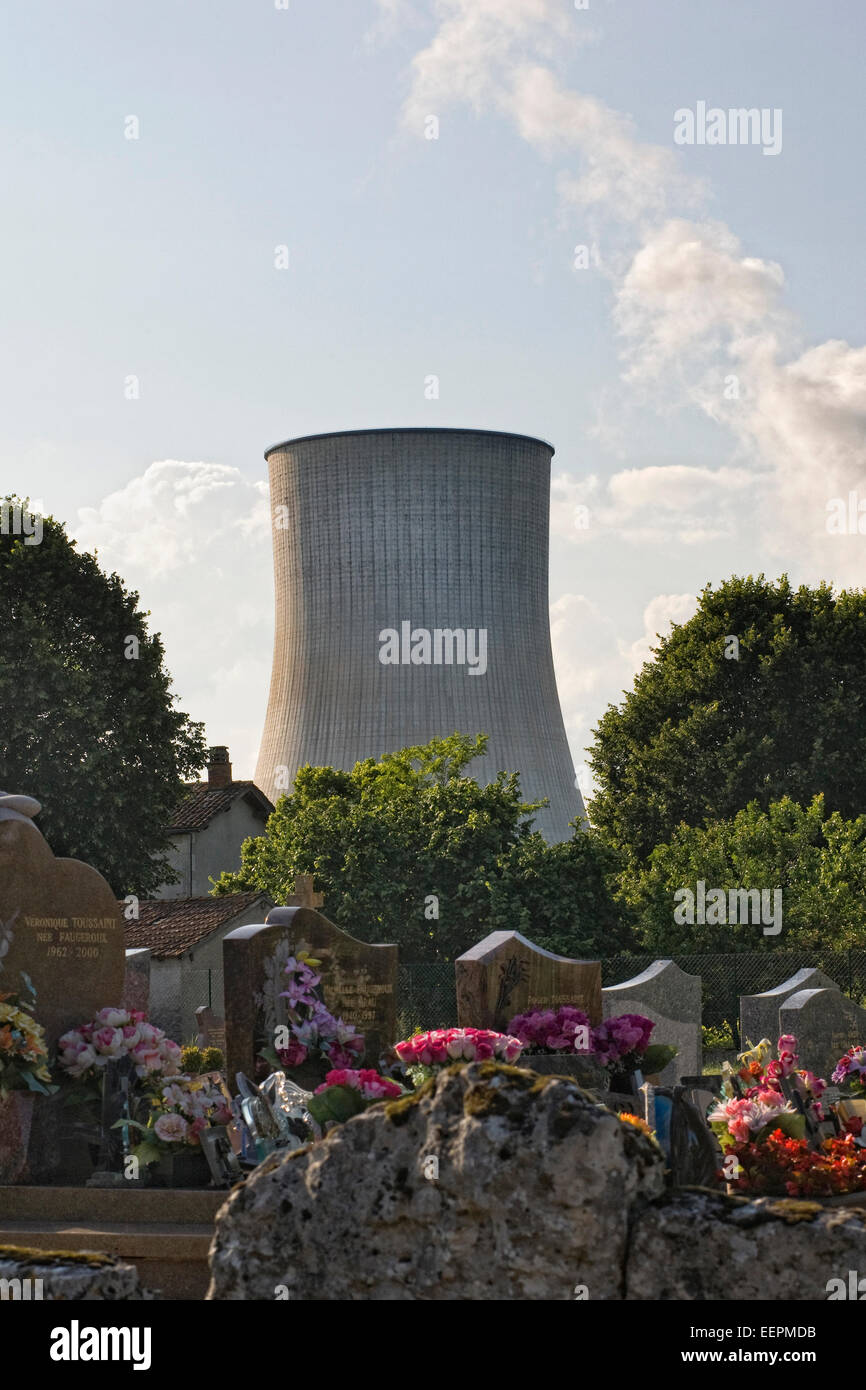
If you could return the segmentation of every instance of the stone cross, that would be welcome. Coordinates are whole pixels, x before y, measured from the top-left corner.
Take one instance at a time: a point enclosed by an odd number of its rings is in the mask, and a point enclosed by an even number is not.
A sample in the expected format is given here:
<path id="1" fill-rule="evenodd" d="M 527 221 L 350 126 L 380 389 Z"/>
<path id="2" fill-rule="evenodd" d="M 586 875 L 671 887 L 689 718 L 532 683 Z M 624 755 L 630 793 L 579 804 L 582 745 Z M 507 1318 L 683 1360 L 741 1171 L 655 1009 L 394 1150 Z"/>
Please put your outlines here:
<path id="1" fill-rule="evenodd" d="M 324 906 L 324 895 L 313 892 L 313 875 L 299 874 L 295 876 L 294 887 L 294 894 L 287 899 L 285 906 L 292 907 L 303 907 L 318 910 Z"/>

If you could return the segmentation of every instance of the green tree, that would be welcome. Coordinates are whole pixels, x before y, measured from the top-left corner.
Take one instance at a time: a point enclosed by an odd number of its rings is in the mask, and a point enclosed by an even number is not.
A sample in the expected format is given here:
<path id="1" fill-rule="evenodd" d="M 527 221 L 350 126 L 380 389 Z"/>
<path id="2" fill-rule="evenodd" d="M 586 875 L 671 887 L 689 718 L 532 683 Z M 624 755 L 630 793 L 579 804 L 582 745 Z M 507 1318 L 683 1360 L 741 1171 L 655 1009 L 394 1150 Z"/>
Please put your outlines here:
<path id="1" fill-rule="evenodd" d="M 678 825 L 700 826 L 710 819 L 727 819 L 754 799 L 762 809 L 786 796 L 803 805 L 822 792 L 828 809 L 855 817 L 866 804 L 866 592 L 834 592 L 829 584 L 793 590 L 784 575 L 776 585 L 761 577 L 732 578 L 701 593 L 697 614 L 662 639 L 619 708 L 610 705 L 597 727 L 591 757 L 597 788 L 591 807 L 593 825 L 635 863 L 644 863 L 656 845 L 667 843 Z"/>
<path id="2" fill-rule="evenodd" d="M 637 920 L 636 936 L 646 950 L 664 953 L 842 949 L 866 946 L 866 815 L 847 820 L 838 811 L 828 815 L 819 795 L 805 808 L 785 797 L 763 811 L 755 801 L 729 819 L 713 821 L 703 828 L 679 826 L 668 844 L 658 845 L 641 871 L 624 877 L 624 895 Z M 685 900 L 674 895 L 686 888 L 695 894 L 698 881 L 726 893 L 724 916 L 730 916 L 730 890 L 781 890 L 781 932 L 766 935 L 762 924 L 676 921 L 684 915 Z M 705 916 L 721 915 L 705 909 Z"/>
<path id="3" fill-rule="evenodd" d="M 532 814 L 542 803 L 523 802 L 517 774 L 499 773 L 495 781 L 483 787 L 465 773 L 468 763 L 485 752 L 487 738 L 455 735 L 357 764 L 351 772 L 309 766 L 299 770 L 291 796 L 281 797 L 263 835 L 245 842 L 239 872 L 223 874 L 214 891 L 219 894 L 255 889 L 267 892 L 279 903 L 292 893 L 296 873 L 313 873 L 316 888 L 325 894 L 327 915 L 361 940 L 398 940 L 403 960 L 452 959 L 496 927 L 531 925 L 534 939 L 547 930 L 564 940 L 569 919 L 579 926 L 578 939 L 589 939 L 593 896 L 579 869 L 589 863 L 590 851 L 579 845 L 569 857 L 560 846 L 549 847 L 532 828 Z M 544 881 L 544 864 L 552 865 L 550 885 Z M 601 886 L 601 872 L 591 881 Z"/>
<path id="4" fill-rule="evenodd" d="M 38 824 L 55 854 L 84 860 L 100 870 L 118 894 L 133 892 L 143 895 L 171 877 L 166 830 L 182 793 L 182 782 L 204 764 L 203 728 L 175 707 L 159 635 L 150 635 L 136 593 L 127 591 L 119 575 L 103 573 L 94 557 L 78 552 L 59 521 L 44 517 L 39 543 L 14 529 L 13 499 L 5 499 L 0 542 L 0 787 L 10 792 L 28 792 L 43 802 Z"/>
<path id="5" fill-rule="evenodd" d="M 591 959 L 630 949 L 633 940 L 630 911 L 615 899 L 610 887 L 623 867 L 622 859 L 594 830 L 578 831 L 570 840 L 550 845 L 537 832 L 519 842 L 500 860 L 498 872 L 490 881 L 490 906 L 487 930 L 517 930 L 543 948 L 561 955 Z"/>

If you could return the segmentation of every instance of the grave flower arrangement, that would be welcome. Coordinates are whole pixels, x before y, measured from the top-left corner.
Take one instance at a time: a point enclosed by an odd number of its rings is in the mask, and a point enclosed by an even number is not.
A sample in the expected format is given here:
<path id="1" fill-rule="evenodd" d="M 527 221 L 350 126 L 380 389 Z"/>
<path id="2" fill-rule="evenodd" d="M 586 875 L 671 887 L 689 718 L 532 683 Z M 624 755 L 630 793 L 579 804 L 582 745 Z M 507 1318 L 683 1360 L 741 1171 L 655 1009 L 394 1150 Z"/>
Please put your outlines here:
<path id="1" fill-rule="evenodd" d="M 470 1028 L 453 1028 L 419 1032 L 395 1045 L 394 1051 L 404 1067 L 417 1066 L 431 1068 L 462 1062 L 493 1060 L 513 1064 L 521 1054 L 524 1046 L 519 1038 L 489 1030 Z"/>
<path id="2" fill-rule="evenodd" d="M 48 1051 L 43 1027 L 33 1017 L 36 996 L 29 978 L 24 974 L 26 989 L 22 994 L 0 993 L 0 1100 L 15 1090 L 26 1090 L 49 1095 L 57 1087 L 51 1085 L 51 1074 L 48 1067 Z"/>
<path id="3" fill-rule="evenodd" d="M 120 1007 L 106 1007 L 99 1011 L 93 1020 L 63 1035 L 59 1041 L 58 1064 L 73 1081 L 98 1079 L 109 1062 L 129 1055 L 133 1061 L 136 1074 L 141 1079 L 159 1074 L 177 1073 L 182 1049 L 160 1029 L 147 1022 L 145 1013 Z"/>
<path id="4" fill-rule="evenodd" d="M 708 1121 L 724 1149 L 752 1141 L 760 1143 L 778 1129 L 787 1137 L 800 1140 L 825 1119 L 821 1099 L 827 1083 L 808 1070 L 798 1068 L 797 1039 L 792 1035 L 783 1035 L 778 1039 L 776 1059 L 770 1056 L 772 1049 L 767 1038 L 738 1058 L 742 1064 L 736 1075 L 728 1063 L 723 1069 L 723 1100 L 708 1116 Z"/>
<path id="5" fill-rule="evenodd" d="M 316 991 L 322 979 L 314 970 L 321 963 L 300 950 L 296 957 L 289 957 L 285 967 L 289 987 L 279 995 L 287 1000 L 287 1024 L 276 1028 L 275 1047 L 262 1049 L 261 1056 L 273 1066 L 278 1066 L 290 1071 L 301 1066 L 309 1060 L 328 1063 L 332 1069 L 351 1069 L 364 1056 L 365 1040 L 355 1027 L 332 1015 Z"/>
<path id="6" fill-rule="evenodd" d="M 592 1050 L 591 1042 L 592 1030 L 589 1017 L 577 1007 L 566 1005 L 556 1010 L 539 1010 L 514 1016 L 507 1025 L 507 1031 L 522 1043 L 524 1055 L 534 1055 L 573 1052 L 587 1053 Z"/>
<path id="7" fill-rule="evenodd" d="M 314 1132 L 317 1138 L 322 1136 L 328 1126 L 343 1122 L 379 1101 L 398 1098 L 407 1093 L 402 1086 L 382 1076 L 373 1069 L 342 1069 L 329 1071 L 323 1084 L 317 1087 L 313 1095 L 307 1102 L 307 1110 L 314 1123 Z"/>
<path id="8" fill-rule="evenodd" d="M 653 1021 L 641 1015 L 625 1014 L 609 1018 L 592 1030 L 591 1049 L 598 1061 L 606 1067 L 612 1079 L 616 1074 L 630 1074 L 640 1070 L 646 1077 L 661 1072 L 677 1054 L 678 1049 L 673 1044 L 650 1044 L 650 1037 L 655 1025 Z"/>
<path id="9" fill-rule="evenodd" d="M 578 1053 L 588 1056 L 607 1068 L 610 1075 L 633 1072 L 639 1068 L 647 1075 L 661 1071 L 676 1055 L 676 1046 L 649 1043 L 654 1023 L 644 1016 L 627 1014 L 614 1017 L 593 1028 L 587 1015 L 577 1007 L 567 1005 L 555 1010 L 542 1010 L 515 1016 L 508 1025 L 508 1031 L 523 1043 L 525 1055 Z"/>
<path id="10" fill-rule="evenodd" d="M 142 1137 L 130 1153 L 146 1166 L 158 1161 L 162 1156 L 175 1153 L 184 1147 L 200 1147 L 200 1134 L 211 1125 L 225 1125 L 231 1121 L 231 1106 L 221 1090 L 206 1077 L 177 1075 L 149 1082 L 149 1091 L 137 1102 L 136 1113 L 146 1115 L 144 1119 L 132 1119 L 116 1121 L 115 1128 L 127 1126 L 138 1131 Z"/>
<path id="11" fill-rule="evenodd" d="M 745 1193 L 809 1198 L 839 1196 L 866 1191 L 866 1152 L 856 1147 L 853 1135 L 825 1138 L 816 1149 L 810 1148 L 807 1140 L 788 1137 L 779 1126 L 764 1137 L 733 1144 L 725 1157 L 732 1155 L 736 1158 L 736 1176 L 730 1180 L 732 1189 Z"/>
<path id="12" fill-rule="evenodd" d="M 148 1022 L 145 1013 L 120 1006 L 109 1006 L 100 1010 L 92 1020 L 66 1033 L 59 1039 L 57 1061 L 61 1075 L 67 1084 L 64 1104 L 77 1112 L 76 1130 L 90 1144 L 92 1156 L 100 1138 L 100 1106 L 103 1100 L 109 1063 L 129 1058 L 132 1065 L 130 1077 L 130 1105 L 135 1105 L 136 1097 L 166 1077 L 176 1075 L 180 1068 L 181 1048 L 160 1029 Z"/>
<path id="13" fill-rule="evenodd" d="M 491 1060 L 509 1064 L 515 1063 L 523 1050 L 523 1045 L 517 1037 L 490 1030 L 469 1027 L 419 1031 L 394 1045 L 385 1055 L 390 1073 L 408 1077 L 414 1087 L 418 1087 L 436 1074 L 437 1069 L 461 1063 Z"/>
<path id="14" fill-rule="evenodd" d="M 849 1125 L 837 1110 L 826 1116 L 821 1100 L 827 1083 L 806 1069 L 798 1067 L 797 1040 L 793 1035 L 783 1035 L 778 1041 L 775 1059 L 767 1038 L 739 1057 L 741 1067 L 736 1072 L 729 1066 L 724 1069 L 723 1098 L 707 1117 L 725 1153 L 724 1173 L 734 1190 L 759 1194 L 813 1197 L 826 1197 L 866 1191 L 866 1151 L 858 1144 L 856 1121 Z"/>
<path id="15" fill-rule="evenodd" d="M 846 1085 L 855 1096 L 866 1096 L 866 1048 L 862 1045 L 857 1045 L 850 1048 L 846 1054 L 839 1060 L 832 1074 L 832 1080 L 836 1085 Z"/>

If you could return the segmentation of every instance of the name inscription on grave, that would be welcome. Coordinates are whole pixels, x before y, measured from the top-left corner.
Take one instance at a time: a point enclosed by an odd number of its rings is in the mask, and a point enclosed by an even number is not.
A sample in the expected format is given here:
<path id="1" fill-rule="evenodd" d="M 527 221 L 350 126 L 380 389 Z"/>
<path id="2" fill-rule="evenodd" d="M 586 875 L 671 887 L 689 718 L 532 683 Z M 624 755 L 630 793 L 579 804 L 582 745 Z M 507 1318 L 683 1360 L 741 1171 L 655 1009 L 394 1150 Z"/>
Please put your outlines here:
<path id="1" fill-rule="evenodd" d="M 72 960 L 95 959 L 101 955 L 101 948 L 113 942 L 117 927 L 116 919 L 101 917 L 42 917 L 24 915 L 23 922 L 25 928 L 32 932 L 34 941 L 46 949 L 46 956 L 60 959 L 65 958 Z"/>
<path id="2" fill-rule="evenodd" d="M 332 999 L 332 1010 L 342 1015 L 345 1022 L 354 1024 L 362 1033 L 364 1026 L 377 1020 L 382 1015 L 377 1001 L 382 997 L 393 994 L 393 985 L 389 983 L 373 983 L 364 971 L 357 975 L 350 975 L 336 964 L 332 968 L 325 983 L 327 995 Z"/>

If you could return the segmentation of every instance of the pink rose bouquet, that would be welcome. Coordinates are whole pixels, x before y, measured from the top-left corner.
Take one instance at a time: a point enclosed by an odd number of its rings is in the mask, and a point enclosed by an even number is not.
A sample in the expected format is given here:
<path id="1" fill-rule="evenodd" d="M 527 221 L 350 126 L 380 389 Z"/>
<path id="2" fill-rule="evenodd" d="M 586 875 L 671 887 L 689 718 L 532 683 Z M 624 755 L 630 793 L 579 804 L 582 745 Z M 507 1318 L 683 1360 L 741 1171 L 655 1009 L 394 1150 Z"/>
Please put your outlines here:
<path id="1" fill-rule="evenodd" d="M 373 1069 L 349 1070 L 343 1068 L 329 1071 L 323 1084 L 316 1088 L 315 1094 L 320 1094 L 332 1086 L 346 1086 L 358 1091 L 363 1099 L 374 1101 L 397 1098 L 403 1093 L 403 1089 L 397 1084 L 382 1076 Z"/>
<path id="2" fill-rule="evenodd" d="M 181 1049 L 162 1030 L 147 1022 L 145 1013 L 120 1007 L 109 1007 L 99 1011 L 93 1020 L 63 1035 L 58 1042 L 58 1063 L 72 1080 L 97 1078 L 110 1061 L 131 1055 L 137 1076 L 143 1078 L 162 1073 L 176 1073 L 179 1064 Z"/>
<path id="3" fill-rule="evenodd" d="M 523 1042 L 517 1037 L 488 1030 L 450 1028 L 419 1033 L 395 1045 L 394 1051 L 404 1067 L 421 1066 L 428 1068 L 463 1061 L 497 1060 L 508 1063 L 516 1062 L 523 1050 Z"/>
<path id="4" fill-rule="evenodd" d="M 316 1088 L 314 1095 L 306 1102 L 308 1112 L 311 1117 L 315 1136 L 321 1138 L 325 1130 L 348 1119 L 380 1101 L 398 1098 L 406 1093 L 403 1087 L 381 1075 L 373 1069 L 343 1069 L 330 1070 L 323 1084 Z"/>

